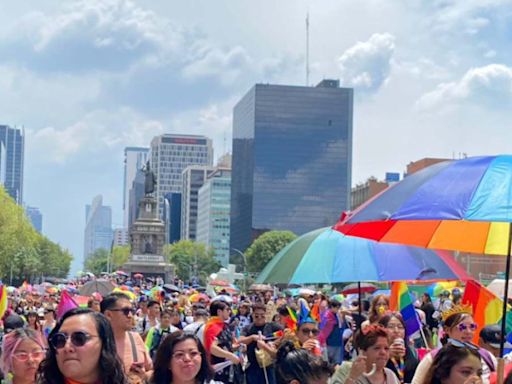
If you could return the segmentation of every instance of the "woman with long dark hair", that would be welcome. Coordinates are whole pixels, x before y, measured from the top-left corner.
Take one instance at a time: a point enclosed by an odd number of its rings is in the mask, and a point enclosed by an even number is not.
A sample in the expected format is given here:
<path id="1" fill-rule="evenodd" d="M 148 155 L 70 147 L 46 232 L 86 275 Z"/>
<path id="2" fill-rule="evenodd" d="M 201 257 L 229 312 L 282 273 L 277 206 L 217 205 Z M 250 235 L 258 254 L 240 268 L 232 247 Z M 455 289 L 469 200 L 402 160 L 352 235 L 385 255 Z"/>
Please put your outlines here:
<path id="1" fill-rule="evenodd" d="M 481 358 L 477 347 L 471 344 L 461 342 L 453 339 L 449 339 L 446 345 L 438 351 L 433 361 L 432 366 L 422 384 L 481 384 L 482 367 Z"/>
<path id="2" fill-rule="evenodd" d="M 84 384 L 126 384 L 126 379 L 121 362 L 118 358 L 114 336 L 109 322 L 103 315 L 88 308 L 76 308 L 66 313 L 49 335 L 49 350 L 39 369 L 39 378 L 38 383 L 47 384 L 66 384 L 72 382 L 78 382 Z"/>
<path id="3" fill-rule="evenodd" d="M 395 373 L 402 383 L 410 383 L 413 377 L 419 362 L 418 356 L 415 349 L 410 345 L 409 338 L 405 335 L 406 327 L 401 315 L 398 311 L 392 313 L 388 313 L 379 320 L 379 324 L 383 326 L 387 330 L 390 343 L 390 357 L 386 365 L 386 367 L 390 369 Z"/>
<path id="4" fill-rule="evenodd" d="M 160 345 L 156 353 L 153 376 L 150 382 L 153 384 L 174 384 L 197 383 L 202 384 L 206 383 L 211 384 L 215 383 L 212 379 L 214 373 L 210 365 L 204 348 L 195 335 L 177 331 L 166 337 Z"/>

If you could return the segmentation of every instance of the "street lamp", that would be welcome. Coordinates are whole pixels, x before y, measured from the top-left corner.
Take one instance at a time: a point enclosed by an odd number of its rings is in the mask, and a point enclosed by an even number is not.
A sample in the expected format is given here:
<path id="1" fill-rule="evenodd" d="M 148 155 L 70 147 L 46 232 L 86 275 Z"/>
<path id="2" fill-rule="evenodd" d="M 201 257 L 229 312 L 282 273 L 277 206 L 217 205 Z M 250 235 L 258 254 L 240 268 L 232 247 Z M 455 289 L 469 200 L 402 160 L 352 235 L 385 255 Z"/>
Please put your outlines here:
<path id="1" fill-rule="evenodd" d="M 243 287 L 244 293 L 246 290 L 246 257 L 244 253 L 238 249 L 234 248 L 232 248 L 230 249 L 234 251 L 237 253 L 242 256 L 243 264 L 243 277 L 244 275 L 243 282 Z"/>

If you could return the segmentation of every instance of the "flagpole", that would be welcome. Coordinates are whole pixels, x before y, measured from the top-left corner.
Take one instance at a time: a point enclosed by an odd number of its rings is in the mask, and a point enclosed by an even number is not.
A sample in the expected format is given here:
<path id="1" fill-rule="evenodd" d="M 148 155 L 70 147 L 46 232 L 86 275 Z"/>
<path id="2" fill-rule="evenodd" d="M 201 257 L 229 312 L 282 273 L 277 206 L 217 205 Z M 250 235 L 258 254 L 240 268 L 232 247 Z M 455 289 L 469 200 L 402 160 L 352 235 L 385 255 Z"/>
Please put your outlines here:
<path id="1" fill-rule="evenodd" d="M 504 362 L 503 358 L 504 352 L 504 344 L 506 332 L 506 322 L 507 310 L 508 298 L 509 286 L 510 270 L 511 258 L 512 236 L 512 223 L 509 223 L 509 235 L 507 251 L 506 262 L 505 279 L 505 283 L 502 314 L 501 327 L 500 352 L 498 360 L 497 375 L 498 376 L 497 381 L 500 384 L 504 383 Z"/>

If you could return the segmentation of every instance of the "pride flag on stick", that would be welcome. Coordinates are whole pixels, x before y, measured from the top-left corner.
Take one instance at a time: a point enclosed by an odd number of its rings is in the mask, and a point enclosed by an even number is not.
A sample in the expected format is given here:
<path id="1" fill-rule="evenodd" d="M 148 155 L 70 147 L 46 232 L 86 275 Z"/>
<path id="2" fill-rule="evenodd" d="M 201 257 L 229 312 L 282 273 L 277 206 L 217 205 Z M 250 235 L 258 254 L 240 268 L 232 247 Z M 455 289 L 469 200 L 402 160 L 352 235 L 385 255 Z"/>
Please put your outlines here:
<path id="1" fill-rule="evenodd" d="M 409 336 L 420 330 L 421 328 L 420 322 L 410 296 L 407 284 L 404 282 L 393 282 L 391 287 L 390 304 L 390 309 L 393 311 L 399 311 L 401 314 L 406 327 L 406 335 Z"/>
<path id="2" fill-rule="evenodd" d="M 70 295 L 67 290 L 62 290 L 60 301 L 58 305 L 56 310 L 57 318 L 61 319 L 64 314 L 69 311 L 73 309 L 78 307 L 78 305 Z"/>
<path id="3" fill-rule="evenodd" d="M 7 310 L 8 303 L 7 298 L 7 293 L 6 286 L 4 285 L 0 285 L 0 319 L 2 318 Z"/>

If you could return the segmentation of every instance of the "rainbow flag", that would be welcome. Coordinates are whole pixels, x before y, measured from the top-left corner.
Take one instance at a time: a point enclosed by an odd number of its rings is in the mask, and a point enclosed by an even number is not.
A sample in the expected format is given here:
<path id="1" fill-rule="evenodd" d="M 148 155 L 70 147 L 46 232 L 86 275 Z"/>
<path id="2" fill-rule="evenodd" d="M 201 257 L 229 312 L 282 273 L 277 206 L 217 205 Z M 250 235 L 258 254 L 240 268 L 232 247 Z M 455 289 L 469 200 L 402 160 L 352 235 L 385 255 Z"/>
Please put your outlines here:
<path id="1" fill-rule="evenodd" d="M 297 320 L 297 315 L 296 313 L 291 307 L 287 306 L 287 310 L 289 315 L 286 320 L 287 326 L 289 329 L 294 330 L 296 329 L 298 318 Z"/>
<path id="2" fill-rule="evenodd" d="M 70 295 L 67 290 L 62 290 L 60 301 L 58 305 L 56 310 L 57 318 L 59 319 L 67 312 L 73 309 L 78 307 L 78 305 L 73 299 Z"/>
<path id="3" fill-rule="evenodd" d="M 1 285 L 0 288 L 0 319 L 2 318 L 7 310 L 8 303 L 7 300 L 7 290 L 5 285 Z"/>
<path id="4" fill-rule="evenodd" d="M 406 335 L 408 336 L 420 330 L 421 326 L 415 309 L 411 299 L 407 284 L 404 282 L 393 282 L 391 287 L 390 304 L 390 309 L 393 311 L 400 311 L 401 314 L 406 326 Z"/>
<path id="5" fill-rule="evenodd" d="M 480 330 L 486 325 L 499 323 L 502 318 L 503 301 L 490 291 L 478 282 L 473 280 L 468 280 L 461 303 L 471 305 L 473 309 L 473 317 L 478 327 L 475 333 L 474 342 L 477 343 Z M 511 315 L 507 316 L 507 333 L 511 331 Z"/>
<path id="6" fill-rule="evenodd" d="M 319 304 L 317 303 L 313 305 L 313 306 L 310 313 L 311 318 L 312 318 L 318 323 L 322 322 L 321 321 L 321 317 L 320 313 Z"/>

